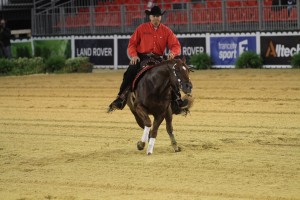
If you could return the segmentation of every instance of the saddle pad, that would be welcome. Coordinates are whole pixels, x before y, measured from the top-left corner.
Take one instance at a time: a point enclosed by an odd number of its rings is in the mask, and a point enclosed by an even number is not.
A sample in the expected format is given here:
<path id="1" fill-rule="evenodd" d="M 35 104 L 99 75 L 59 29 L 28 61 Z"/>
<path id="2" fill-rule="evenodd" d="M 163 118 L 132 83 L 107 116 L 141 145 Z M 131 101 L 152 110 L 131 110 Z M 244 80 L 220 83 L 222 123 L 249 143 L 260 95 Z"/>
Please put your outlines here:
<path id="1" fill-rule="evenodd" d="M 154 65 L 148 65 L 144 67 L 138 72 L 138 73 L 135 77 L 133 82 L 132 85 L 132 91 L 134 90 L 139 80 L 142 76 L 143 75 L 144 75 L 147 70 L 148 72 L 148 70 L 153 68 L 154 67 L 156 66 Z"/>

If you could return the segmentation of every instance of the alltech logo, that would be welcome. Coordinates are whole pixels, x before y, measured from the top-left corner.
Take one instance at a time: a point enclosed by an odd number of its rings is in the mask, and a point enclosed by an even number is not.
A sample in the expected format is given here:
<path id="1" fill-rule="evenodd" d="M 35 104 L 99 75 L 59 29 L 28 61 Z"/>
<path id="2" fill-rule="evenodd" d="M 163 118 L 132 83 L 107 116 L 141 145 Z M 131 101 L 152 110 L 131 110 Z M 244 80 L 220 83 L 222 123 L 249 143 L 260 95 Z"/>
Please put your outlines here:
<path id="1" fill-rule="evenodd" d="M 276 43 L 271 40 L 270 39 L 269 43 L 265 56 L 267 58 L 271 57 L 284 58 L 292 57 L 295 54 L 299 52 L 300 52 L 300 44 L 295 45 L 297 46 L 292 47 L 288 47 L 283 44 Z"/>

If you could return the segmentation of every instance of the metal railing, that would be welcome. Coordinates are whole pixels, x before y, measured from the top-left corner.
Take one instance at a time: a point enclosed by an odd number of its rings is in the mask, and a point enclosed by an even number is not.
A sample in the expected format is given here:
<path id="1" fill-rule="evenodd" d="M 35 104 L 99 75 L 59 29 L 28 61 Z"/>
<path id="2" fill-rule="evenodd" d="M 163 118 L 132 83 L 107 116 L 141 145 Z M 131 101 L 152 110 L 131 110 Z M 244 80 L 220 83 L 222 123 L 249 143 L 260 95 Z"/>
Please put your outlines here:
<path id="1" fill-rule="evenodd" d="M 219 0 L 216 5 L 210 5 L 211 1 L 199 3 L 160 3 L 162 10 L 167 10 L 166 14 L 162 17 L 162 22 L 168 26 L 176 33 L 237 32 L 276 31 L 291 31 L 300 30 L 300 3 L 296 0 L 296 4 L 291 6 L 283 5 L 272 5 L 266 4 L 262 1 L 253 1 L 253 5 L 249 4 L 250 0 L 238 1 L 234 5 L 230 5 L 229 1 Z M 115 34 L 131 34 L 137 26 L 143 22 L 148 20 L 144 12 L 147 4 L 118 4 L 91 0 L 87 5 L 80 5 L 73 1 L 59 5 L 55 5 L 56 1 L 50 1 L 48 6 L 40 7 L 36 6 L 32 12 L 32 35 L 37 36 L 70 35 L 92 35 Z M 41 2 L 45 0 L 38 0 L 35 2 Z"/>

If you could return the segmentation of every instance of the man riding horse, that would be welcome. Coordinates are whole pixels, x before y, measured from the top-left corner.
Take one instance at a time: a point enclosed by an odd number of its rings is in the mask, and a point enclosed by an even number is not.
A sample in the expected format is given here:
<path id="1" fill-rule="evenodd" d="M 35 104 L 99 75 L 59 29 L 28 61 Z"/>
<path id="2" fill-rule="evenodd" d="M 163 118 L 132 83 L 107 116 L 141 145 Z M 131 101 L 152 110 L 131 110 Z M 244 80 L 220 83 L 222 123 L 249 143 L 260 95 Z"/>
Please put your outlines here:
<path id="1" fill-rule="evenodd" d="M 166 11 L 162 12 L 158 6 L 153 6 L 151 11 L 147 10 L 145 12 L 149 17 L 150 21 L 139 25 L 131 37 L 129 41 L 128 48 L 128 53 L 131 58 L 129 66 L 123 77 L 123 81 L 120 87 L 120 90 L 116 99 L 109 105 L 108 112 L 111 112 L 116 109 L 122 110 L 126 104 L 126 99 L 132 83 L 135 77 L 141 68 L 144 62 L 143 61 L 150 59 L 151 63 L 154 64 L 162 61 L 162 57 L 167 46 L 170 50 L 170 53 L 168 55 L 168 60 L 173 59 L 181 54 L 181 46 L 176 36 L 170 28 L 161 23 L 162 16 Z M 181 97 L 179 88 L 173 92 L 172 96 L 173 100 L 171 104 L 172 109 L 174 114 L 179 114 L 185 109 L 188 104 L 188 100 L 182 100 Z"/>

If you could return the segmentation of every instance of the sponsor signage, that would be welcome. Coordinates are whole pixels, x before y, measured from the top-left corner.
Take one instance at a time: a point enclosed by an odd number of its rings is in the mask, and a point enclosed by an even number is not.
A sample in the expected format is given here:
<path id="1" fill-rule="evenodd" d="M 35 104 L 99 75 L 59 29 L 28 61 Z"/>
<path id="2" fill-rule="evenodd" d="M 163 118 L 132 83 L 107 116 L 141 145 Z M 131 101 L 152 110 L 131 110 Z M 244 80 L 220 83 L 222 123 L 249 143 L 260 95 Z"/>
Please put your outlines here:
<path id="1" fill-rule="evenodd" d="M 206 41 L 205 37 L 202 37 L 198 38 L 178 38 L 181 45 L 181 57 L 184 58 L 185 56 L 187 64 L 191 64 L 190 61 L 190 57 L 193 55 L 201 53 L 206 53 Z"/>
<path id="2" fill-rule="evenodd" d="M 130 61 L 129 56 L 127 52 L 127 50 L 129 39 L 120 39 L 116 40 L 118 41 L 118 65 L 123 65 L 128 66 Z"/>
<path id="3" fill-rule="evenodd" d="M 88 57 L 90 58 L 90 62 L 96 65 L 114 65 L 114 53 L 113 55 L 114 40 L 112 39 L 75 39 L 75 57 Z"/>
<path id="4" fill-rule="evenodd" d="M 264 65 L 290 65 L 291 63 L 291 59 L 293 55 L 300 52 L 300 36 L 262 36 L 261 39 L 261 55 L 264 61 Z"/>
<path id="5" fill-rule="evenodd" d="M 210 54 L 212 58 L 214 66 L 215 65 L 231 66 L 235 65 L 236 60 L 243 52 L 247 51 L 251 51 L 256 52 L 256 37 L 254 36 L 240 36 L 236 37 L 211 37 L 210 40 Z"/>
<path id="6" fill-rule="evenodd" d="M 180 57 L 182 58 L 186 58 L 186 62 L 187 64 L 191 64 L 190 61 L 190 57 L 193 55 L 206 52 L 206 42 L 205 37 L 194 37 L 190 38 L 188 37 L 186 38 L 178 38 L 179 41 L 181 45 L 181 53 Z M 169 50 L 170 51 L 167 47 L 166 54 L 169 54 Z"/>
<path id="7" fill-rule="evenodd" d="M 178 38 L 179 41 L 181 45 L 181 57 L 185 57 L 187 61 L 188 65 L 189 64 L 190 56 L 195 55 L 193 54 L 205 53 L 206 49 L 206 46 L 205 37 L 201 38 Z M 127 53 L 127 48 L 129 40 L 130 39 L 118 39 L 118 65 L 128 65 L 130 60 L 129 61 L 129 57 Z M 166 54 L 170 53 L 167 47 Z"/>

